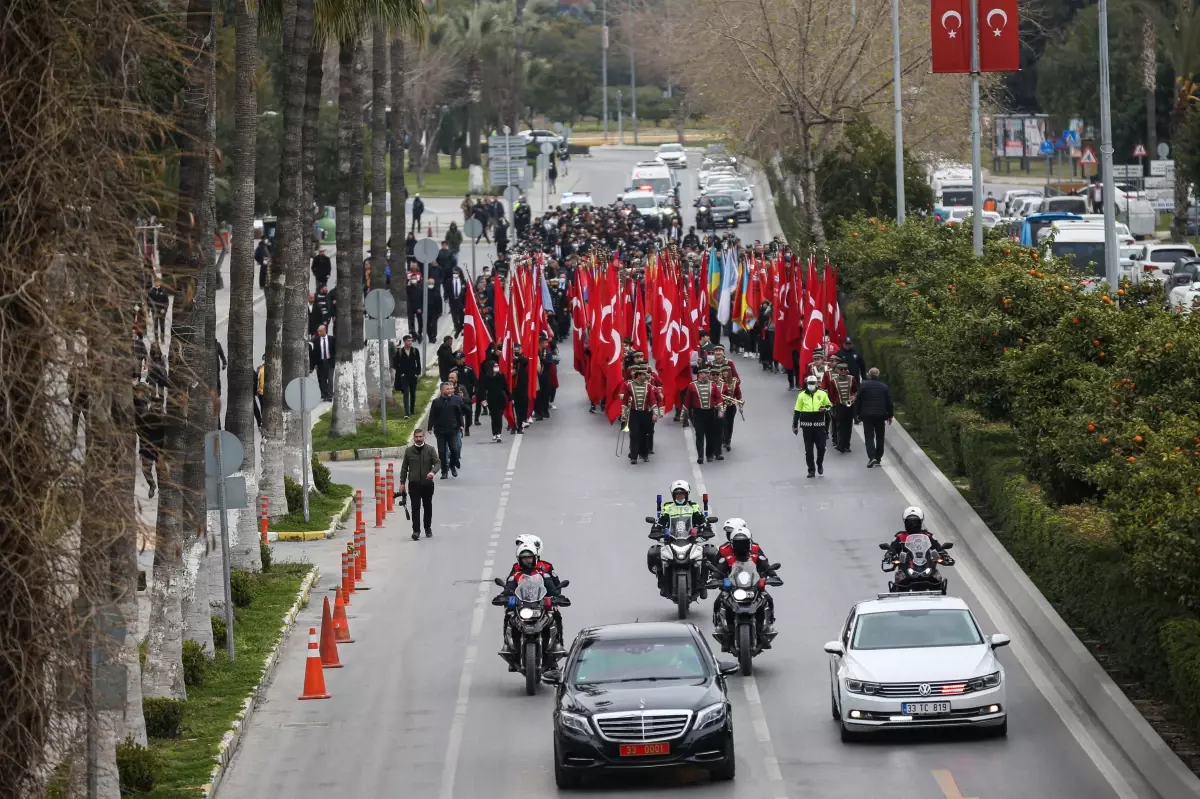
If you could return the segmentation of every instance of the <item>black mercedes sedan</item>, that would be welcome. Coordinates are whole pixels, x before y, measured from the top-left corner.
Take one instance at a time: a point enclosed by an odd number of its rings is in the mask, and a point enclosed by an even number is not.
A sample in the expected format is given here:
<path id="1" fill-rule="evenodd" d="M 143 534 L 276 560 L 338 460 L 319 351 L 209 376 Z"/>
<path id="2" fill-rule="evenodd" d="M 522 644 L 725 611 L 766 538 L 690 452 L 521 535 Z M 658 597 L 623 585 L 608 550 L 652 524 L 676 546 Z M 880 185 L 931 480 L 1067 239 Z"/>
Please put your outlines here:
<path id="1" fill-rule="evenodd" d="M 554 725 L 555 780 L 559 789 L 578 787 L 586 773 L 611 769 L 648 769 L 692 765 L 706 769 L 713 780 L 731 780 L 736 776 L 731 706 L 726 694 L 725 676 L 739 671 L 736 661 L 716 658 L 695 625 L 683 623 L 634 623 L 586 628 L 575 638 L 562 669 L 544 673 L 543 681 L 557 686 Z"/>

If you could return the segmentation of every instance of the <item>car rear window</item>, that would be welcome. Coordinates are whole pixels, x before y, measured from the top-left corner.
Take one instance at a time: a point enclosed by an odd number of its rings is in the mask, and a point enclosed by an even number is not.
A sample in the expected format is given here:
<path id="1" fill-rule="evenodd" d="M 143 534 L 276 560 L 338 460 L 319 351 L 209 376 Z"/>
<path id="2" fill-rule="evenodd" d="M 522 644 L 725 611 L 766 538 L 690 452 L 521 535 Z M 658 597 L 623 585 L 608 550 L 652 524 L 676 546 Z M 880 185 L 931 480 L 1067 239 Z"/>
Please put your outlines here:
<path id="1" fill-rule="evenodd" d="M 1151 250 L 1149 260 L 1156 262 L 1168 262 L 1174 264 L 1185 258 L 1191 258 L 1195 257 L 1195 253 L 1187 249 L 1179 248 L 1156 248 Z"/>
<path id="2" fill-rule="evenodd" d="M 983 644 L 983 639 L 970 613 L 960 609 L 910 609 L 860 614 L 852 636 L 851 649 L 868 650 L 920 648 L 952 646 L 967 646 Z"/>
<path id="3" fill-rule="evenodd" d="M 593 685 L 620 681 L 702 679 L 708 674 L 704 659 L 694 641 L 688 637 L 664 641 L 653 641 L 644 639 L 616 640 L 598 639 L 585 643 L 575 661 L 572 682 L 576 685 Z"/>
<path id="4" fill-rule="evenodd" d="M 732 206 L 735 204 L 731 196 L 725 195 L 718 195 L 711 197 L 712 203 L 715 206 L 725 207 L 726 206 Z"/>

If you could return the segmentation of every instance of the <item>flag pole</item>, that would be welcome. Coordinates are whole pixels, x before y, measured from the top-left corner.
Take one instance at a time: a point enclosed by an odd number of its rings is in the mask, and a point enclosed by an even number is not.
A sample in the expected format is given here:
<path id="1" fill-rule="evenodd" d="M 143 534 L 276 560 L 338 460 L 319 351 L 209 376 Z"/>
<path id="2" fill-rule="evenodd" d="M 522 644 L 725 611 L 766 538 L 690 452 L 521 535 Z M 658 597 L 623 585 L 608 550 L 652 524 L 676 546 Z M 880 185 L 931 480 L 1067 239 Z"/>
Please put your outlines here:
<path id="1" fill-rule="evenodd" d="M 903 144 L 900 45 L 899 0 L 892 0 L 893 63 L 894 103 L 894 127 L 896 199 L 896 215 L 897 223 L 902 225 L 905 221 L 904 153 Z"/>
<path id="2" fill-rule="evenodd" d="M 983 256 L 983 228 L 982 224 L 983 188 L 981 160 L 980 93 L 979 79 L 980 75 L 978 12 L 978 0 L 970 0 L 970 32 L 971 46 L 970 71 L 971 79 L 971 128 L 972 150 L 972 183 L 973 203 L 972 224 L 973 248 L 975 256 Z"/>

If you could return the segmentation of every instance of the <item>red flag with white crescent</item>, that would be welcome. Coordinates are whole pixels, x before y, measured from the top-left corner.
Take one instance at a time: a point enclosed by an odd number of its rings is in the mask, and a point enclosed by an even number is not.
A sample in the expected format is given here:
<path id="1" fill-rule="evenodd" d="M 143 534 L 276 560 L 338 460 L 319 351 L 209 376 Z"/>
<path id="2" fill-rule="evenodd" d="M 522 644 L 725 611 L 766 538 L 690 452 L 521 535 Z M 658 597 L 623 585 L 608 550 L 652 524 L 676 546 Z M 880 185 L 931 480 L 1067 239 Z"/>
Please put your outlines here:
<path id="1" fill-rule="evenodd" d="M 465 281 L 465 294 L 463 328 L 463 352 L 465 361 L 478 375 L 485 356 L 486 349 L 491 342 L 491 337 L 479 308 L 473 285 L 470 281 Z"/>
<path id="2" fill-rule="evenodd" d="M 621 415 L 621 402 L 619 397 L 623 384 L 623 347 L 618 328 L 617 307 L 622 301 L 619 276 L 616 269 L 610 269 L 606 279 L 605 305 L 601 311 L 601 320 L 605 341 L 601 348 L 605 378 L 606 414 L 611 424 Z"/>
<path id="3" fill-rule="evenodd" d="M 813 352 L 823 344 L 825 332 L 824 315 L 824 303 L 814 261 L 810 259 L 807 278 L 809 296 L 806 305 L 807 311 L 800 350 L 800 374 L 804 375 L 812 360 Z"/>
<path id="4" fill-rule="evenodd" d="M 979 0 L 978 6 L 979 22 L 979 53 L 980 71 L 985 72 L 1007 72 L 1018 71 L 1020 67 L 1020 49 L 1018 17 L 1018 8 L 1016 0 Z"/>
<path id="5" fill-rule="evenodd" d="M 654 313 L 655 333 L 654 337 L 655 349 L 655 360 L 663 386 L 664 405 L 667 410 L 673 409 L 676 399 L 676 369 L 672 360 L 674 352 L 675 340 L 679 335 L 679 312 L 677 298 L 676 283 L 665 274 L 662 280 L 658 281 L 658 304 Z"/>
<path id="6" fill-rule="evenodd" d="M 970 69 L 970 7 L 967 0 L 932 0 L 930 23 L 931 29 L 932 73 L 968 73 Z"/>
<path id="7" fill-rule="evenodd" d="M 648 361 L 650 354 L 646 334 L 646 323 L 645 316 L 646 302 L 643 287 L 635 280 L 632 284 L 632 311 L 631 315 L 632 321 L 630 334 L 631 344 L 631 349 L 642 353 Z"/>

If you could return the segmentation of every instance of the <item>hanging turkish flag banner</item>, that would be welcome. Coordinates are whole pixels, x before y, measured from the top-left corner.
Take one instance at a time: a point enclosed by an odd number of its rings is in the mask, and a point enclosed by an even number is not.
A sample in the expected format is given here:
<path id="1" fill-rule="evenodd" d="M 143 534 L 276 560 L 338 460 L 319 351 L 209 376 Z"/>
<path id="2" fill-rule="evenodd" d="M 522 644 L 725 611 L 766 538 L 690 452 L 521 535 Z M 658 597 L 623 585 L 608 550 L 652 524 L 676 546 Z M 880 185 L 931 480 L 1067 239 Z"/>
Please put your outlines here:
<path id="1" fill-rule="evenodd" d="M 980 70 L 984 72 L 1010 72 L 1019 70 L 1019 32 L 1017 0 L 978 0 L 979 26 L 979 48 Z"/>
<path id="2" fill-rule="evenodd" d="M 970 11 L 969 0 L 931 0 L 931 32 L 932 72 L 937 73 L 968 73 L 970 69 Z"/>

